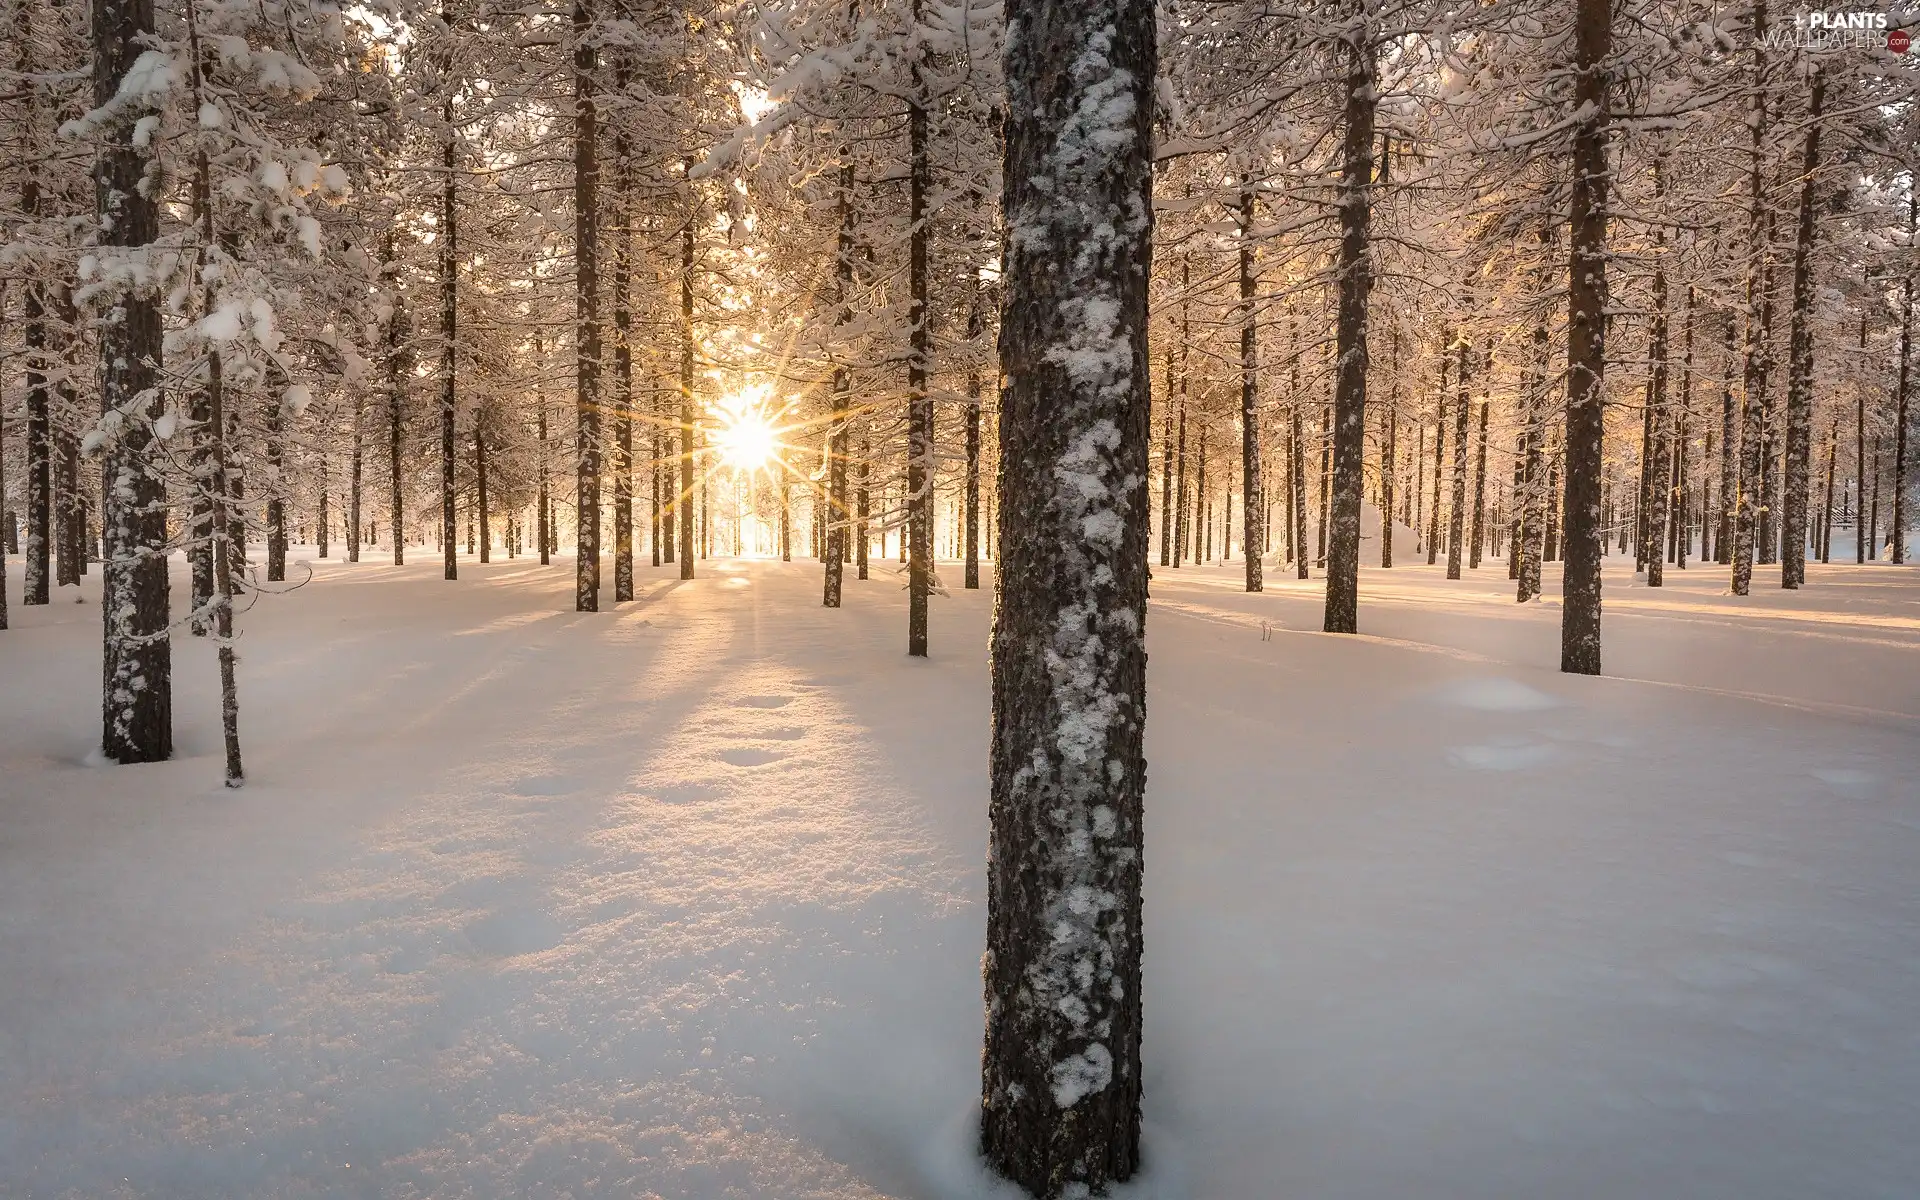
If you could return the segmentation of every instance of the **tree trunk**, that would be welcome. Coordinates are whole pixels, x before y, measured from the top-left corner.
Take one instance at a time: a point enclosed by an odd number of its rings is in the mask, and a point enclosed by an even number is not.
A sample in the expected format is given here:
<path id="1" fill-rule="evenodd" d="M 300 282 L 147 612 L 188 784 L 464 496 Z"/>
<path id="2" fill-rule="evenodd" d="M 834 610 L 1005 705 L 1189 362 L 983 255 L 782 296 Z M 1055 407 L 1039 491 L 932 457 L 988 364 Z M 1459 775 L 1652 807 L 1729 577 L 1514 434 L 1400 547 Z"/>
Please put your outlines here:
<path id="1" fill-rule="evenodd" d="M 446 81 L 449 93 L 443 104 L 442 118 L 444 123 L 442 207 L 437 242 L 441 298 L 440 441 L 443 579 L 457 580 L 456 437 L 458 295 L 457 290 L 457 154 L 451 80 Z"/>
<path id="2" fill-rule="evenodd" d="M 1356 633 L 1361 504 L 1364 475 L 1366 386 L 1368 367 L 1368 308 L 1371 284 L 1369 242 L 1374 165 L 1375 67 L 1372 24 L 1366 3 L 1355 4 L 1342 37 L 1346 44 L 1345 128 L 1343 141 L 1335 385 L 1332 452 L 1331 534 L 1327 557 L 1323 631 Z M 1390 531 L 1383 545 L 1383 565 L 1391 565 Z M 1382 501 L 1390 525 L 1390 489 Z"/>
<path id="3" fill-rule="evenodd" d="M 1470 389 L 1473 370 L 1471 340 L 1464 330 L 1459 336 L 1456 373 L 1456 394 L 1453 460 L 1448 526 L 1447 578 L 1454 581 L 1461 578 L 1467 508 L 1468 442 L 1470 431 L 1471 405 Z M 1465 306 L 1471 312 L 1472 306 L 1470 295 Z"/>
<path id="4" fill-rule="evenodd" d="M 153 296 L 131 287 L 113 297 L 98 323 L 103 414 L 115 415 L 121 428 L 107 446 L 103 470 L 103 754 L 120 763 L 161 761 L 172 755 L 171 674 L 165 485 L 154 455 L 152 423 L 162 412 L 158 373 L 162 349 L 160 310 Z M 146 185 L 150 164 L 146 150 L 135 140 L 136 111 L 124 111 L 109 125 L 94 169 L 101 255 L 118 261 L 142 254 L 158 237 L 158 204 Z M 152 0 L 94 0 L 92 11 L 94 103 L 103 107 L 114 101 L 124 77 L 156 31 Z"/>
<path id="5" fill-rule="evenodd" d="M 1895 410 L 1893 474 L 1892 533 L 1892 561 L 1897 564 L 1906 563 L 1906 506 L 1908 425 L 1915 296 L 1915 255 L 1912 248 L 1920 241 L 1920 188 L 1916 188 L 1909 176 L 1909 229 L 1907 263 L 1904 279 L 1899 363 Z"/>
<path id="6" fill-rule="evenodd" d="M 633 433 L 634 401 L 632 347 L 633 229 L 634 166 L 630 133 L 632 113 L 615 111 L 613 146 L 616 176 L 614 256 L 612 290 L 615 337 L 615 431 L 613 460 L 614 508 L 614 602 L 626 602 L 634 599 L 634 478 Z M 616 52 L 615 101 L 626 96 L 630 81 L 632 53 L 624 48 Z M 624 21 L 632 18 L 630 3 L 618 3 L 617 14 Z"/>
<path id="7" fill-rule="evenodd" d="M 1253 242 L 1254 196 L 1243 179 L 1238 212 L 1239 248 L 1238 259 L 1241 332 L 1241 399 L 1244 572 L 1244 587 L 1247 592 L 1263 591 L 1262 558 L 1258 547 L 1262 539 L 1263 501 L 1258 390 L 1257 277 L 1255 273 L 1255 248 Z M 1228 517 L 1230 523 L 1231 505 L 1229 498 Z"/>
<path id="8" fill-rule="evenodd" d="M 870 459 L 871 451 L 869 438 L 863 419 L 861 448 L 857 474 L 855 563 L 857 580 L 868 580 L 871 531 L 870 524 Z"/>
<path id="9" fill-rule="evenodd" d="M 34 280 L 26 286 L 23 344 L 26 367 L 26 534 L 22 604 L 31 606 L 46 605 L 50 601 L 53 493 L 51 473 L 52 449 L 52 426 L 46 356 L 47 347 L 45 285 Z M 22 189 L 22 212 L 30 217 L 38 214 L 37 186 L 30 171 Z"/>
<path id="10" fill-rule="evenodd" d="M 1563 578 L 1562 671 L 1597 675 L 1601 669 L 1601 531 L 1599 506 L 1604 428 L 1603 386 L 1606 289 L 1608 91 L 1606 65 L 1611 45 L 1611 7 L 1607 0 L 1577 0 L 1575 19 L 1575 105 L 1580 115 L 1574 135 L 1569 302 L 1568 389 L 1566 438 L 1565 563 Z"/>
<path id="11" fill-rule="evenodd" d="M 1001 572 L 992 643 L 993 731 L 982 1148 L 991 1167 L 1039 1198 L 1104 1193 L 1138 1168 L 1141 1079 L 1141 889 L 1149 413 L 1146 298 L 1151 244 L 1151 129 L 1155 49 L 1154 7 L 1143 0 L 1016 0 L 1007 17 L 1021 32 L 1008 46 L 1004 208 L 1012 231 L 1001 276 L 1007 289 L 1000 341 L 1003 374 Z"/>
<path id="12" fill-rule="evenodd" d="M 1733 379 L 1733 362 L 1736 351 L 1736 323 L 1732 310 L 1724 313 L 1721 406 L 1721 446 L 1716 510 L 1715 563 L 1729 567 L 1734 559 L 1732 549 L 1737 490 L 1739 431 Z"/>
<path id="13" fill-rule="evenodd" d="M 907 531 L 909 542 L 909 610 L 908 655 L 922 658 L 928 655 L 928 611 L 933 573 L 934 410 L 927 386 L 931 351 L 928 324 L 928 229 L 927 198 L 930 182 L 928 113 L 925 76 L 929 52 L 924 45 L 912 64 L 908 106 L 909 146 L 909 318 L 907 469 Z M 911 13 L 917 30 L 920 20 L 920 2 L 914 0 Z"/>
<path id="14" fill-rule="evenodd" d="M 1467 570 L 1479 570 L 1481 550 L 1487 539 L 1487 410 L 1494 406 L 1490 396 L 1480 401 L 1480 431 L 1473 444 L 1473 520 L 1467 531 Z"/>
<path id="15" fill-rule="evenodd" d="M 598 612 L 600 583 L 601 453 L 600 363 L 602 335 L 599 308 L 597 111 L 594 84 L 598 53 L 592 39 L 594 21 L 586 0 L 575 0 L 573 7 L 574 170 L 576 353 L 576 491 L 576 611 Z"/>
<path id="16" fill-rule="evenodd" d="M 1451 330 L 1442 327 L 1439 354 L 1440 384 L 1436 399 L 1435 430 L 1436 435 L 1431 494 L 1432 500 L 1428 520 L 1427 564 L 1436 565 L 1441 535 L 1440 527 L 1442 474 L 1445 456 L 1446 434 L 1446 404 L 1449 379 L 1449 363 L 1448 353 L 1453 337 Z"/>
<path id="17" fill-rule="evenodd" d="M 965 440 L 966 466 L 963 540 L 964 574 L 963 587 L 977 590 L 980 586 L 980 543 L 982 379 L 978 367 L 970 356 L 967 380 L 967 398 Z M 970 267 L 970 297 L 968 315 L 968 337 L 970 345 L 976 349 L 984 332 L 984 319 L 978 293 L 978 272 Z M 844 514 L 844 485 L 841 510 Z"/>
<path id="18" fill-rule="evenodd" d="M 1825 72 L 1816 66 L 1811 75 L 1808 119 L 1805 134 L 1793 280 L 1793 294 L 1790 327 L 1781 552 L 1781 576 L 1783 589 L 1799 589 L 1805 582 L 1813 394 L 1813 263 L 1820 123 L 1825 93 Z"/>
<path id="19" fill-rule="evenodd" d="M 1763 139 L 1767 130 L 1766 50 L 1765 35 L 1767 14 L 1765 0 L 1754 0 L 1752 42 L 1755 70 L 1755 112 L 1751 122 L 1749 185 L 1749 253 L 1746 288 L 1746 338 L 1741 417 L 1739 468 L 1735 504 L 1731 589 L 1734 595 L 1748 595 L 1755 552 L 1756 524 L 1755 492 L 1761 482 L 1763 401 L 1767 372 L 1766 361 L 1768 336 L 1766 263 L 1768 259 L 1769 223 L 1765 191 Z"/>
<path id="20" fill-rule="evenodd" d="M 695 531 L 691 503 L 695 488 L 695 354 L 693 320 L 694 309 L 693 276 L 695 260 L 695 224 L 697 213 L 696 198 L 688 184 L 687 207 L 681 232 L 681 269 L 680 273 L 681 333 L 679 440 L 679 492 L 671 510 L 677 514 L 680 578 L 686 581 L 695 577 Z M 683 160 L 683 177 L 693 166 L 691 158 Z"/>
<path id="21" fill-rule="evenodd" d="M 350 390 L 350 401 L 353 407 L 349 472 L 349 487 L 346 538 L 348 563 L 358 563 L 361 543 L 364 470 L 364 404 L 357 390 Z"/>
<path id="22" fill-rule="evenodd" d="M 847 480 L 846 467 L 851 380 L 847 364 L 835 362 L 827 441 L 829 488 L 831 510 L 825 536 L 823 606 L 833 608 L 841 606 L 847 526 Z M 835 253 L 835 271 L 837 298 L 836 326 L 843 328 L 852 321 L 851 300 L 854 250 L 852 196 L 854 184 L 854 167 L 850 150 L 845 153 L 839 174 L 839 224 Z"/>
<path id="23" fill-rule="evenodd" d="M 1396 496 L 1396 480 L 1399 456 L 1397 445 L 1399 353 L 1399 326 L 1397 321 L 1392 325 L 1393 363 L 1389 396 L 1382 416 L 1383 436 L 1380 470 L 1381 566 L 1388 569 L 1393 566 L 1394 518 Z"/>
<path id="24" fill-rule="evenodd" d="M 1664 225 L 1656 228 L 1654 272 L 1652 284 L 1653 302 L 1649 355 L 1651 362 L 1647 409 L 1651 438 L 1645 454 L 1649 484 L 1644 494 L 1646 543 L 1644 555 L 1647 587 L 1663 587 L 1664 545 L 1668 518 L 1671 466 L 1668 457 L 1671 421 L 1667 403 L 1669 341 L 1668 290 Z M 1665 196 L 1664 161 L 1657 158 L 1653 165 L 1655 203 Z"/>
<path id="25" fill-rule="evenodd" d="M 265 423 L 266 432 L 267 538 L 267 581 L 285 582 L 288 546 L 284 477 L 285 463 L 283 431 L 284 409 L 280 395 L 268 396 Z M 285 384 L 275 369 L 269 375 L 279 383 Z"/>
<path id="26" fill-rule="evenodd" d="M 1837 416 L 1830 424 L 1829 436 L 1824 469 L 1823 504 L 1819 528 L 1818 551 L 1820 563 L 1827 564 L 1830 560 L 1834 489 L 1834 472 L 1837 447 Z"/>

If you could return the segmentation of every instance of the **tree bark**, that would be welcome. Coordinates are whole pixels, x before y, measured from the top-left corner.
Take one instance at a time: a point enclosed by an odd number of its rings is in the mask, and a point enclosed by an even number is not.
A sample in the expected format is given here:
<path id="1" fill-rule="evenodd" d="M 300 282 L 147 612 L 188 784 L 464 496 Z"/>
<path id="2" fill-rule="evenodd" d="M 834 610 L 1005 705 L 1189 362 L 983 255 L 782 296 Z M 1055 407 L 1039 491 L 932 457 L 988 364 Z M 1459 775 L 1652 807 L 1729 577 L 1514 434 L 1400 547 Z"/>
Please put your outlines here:
<path id="1" fill-rule="evenodd" d="M 162 349 L 160 310 L 155 298 L 132 285 L 114 297 L 98 319 L 103 418 L 118 423 L 117 435 L 108 442 L 103 471 L 103 756 L 122 764 L 165 760 L 172 752 L 167 520 L 164 480 L 154 455 L 152 423 L 162 412 L 158 373 Z M 158 237 L 158 201 L 144 185 L 150 165 L 147 151 L 134 141 L 135 112 L 123 112 L 109 125 L 94 168 L 100 245 L 109 256 L 142 251 Z M 114 100 L 123 78 L 155 32 L 153 0 L 94 0 L 92 11 L 94 103 L 104 107 Z"/>
<path id="2" fill-rule="evenodd" d="M 841 606 L 847 526 L 847 478 L 846 467 L 851 377 L 845 362 L 835 362 L 827 442 L 830 503 L 832 507 L 826 537 L 823 606 L 833 608 Z M 839 222 L 835 252 L 835 275 L 837 295 L 836 325 L 842 329 L 852 321 L 851 296 L 854 255 L 852 194 L 854 186 L 854 164 L 848 149 L 840 167 L 838 192 Z"/>
<path id="3" fill-rule="evenodd" d="M 1151 124 L 1156 51 L 1154 6 L 1142 0 L 1015 0 L 1010 8 L 1005 132 L 1006 294 L 1000 338 L 1002 493 L 999 590 L 992 641 L 993 719 L 982 1147 L 990 1166 L 1037 1197 L 1100 1194 L 1138 1169 L 1141 1080 L 1141 891 L 1149 413 L 1147 290 L 1151 251 Z"/>
<path id="4" fill-rule="evenodd" d="M 1577 0 L 1575 19 L 1575 99 L 1578 118 L 1574 137 L 1569 298 L 1568 394 L 1565 457 L 1565 563 L 1563 577 L 1562 671 L 1597 675 L 1601 669 L 1601 555 L 1600 492 L 1605 411 L 1603 389 L 1606 288 L 1608 88 L 1606 65 L 1611 46 L 1611 8 L 1609 0 Z"/>
<path id="5" fill-rule="evenodd" d="M 912 64 L 908 106 L 909 148 L 909 312 L 907 471 L 907 505 L 909 622 L 908 655 L 918 657 L 928 656 L 929 601 L 933 580 L 934 414 L 928 383 L 931 350 L 928 323 L 928 260 L 929 120 L 925 75 L 929 52 L 923 44 Z M 921 16 L 919 0 L 913 0 L 912 17 L 917 32 Z"/>
<path id="6" fill-rule="evenodd" d="M 444 124 L 442 206 L 437 242 L 441 298 L 440 443 L 443 579 L 457 580 L 457 557 L 456 464 L 458 294 L 457 289 L 457 152 L 451 79 L 442 84 L 449 89 L 441 111 Z"/>
<path id="7" fill-rule="evenodd" d="M 680 272 L 681 326 L 679 441 L 679 492 L 671 508 L 677 519 L 680 578 L 686 581 L 695 577 L 695 526 L 690 506 L 695 489 L 695 354 L 693 321 L 694 309 L 693 277 L 695 262 L 695 224 L 698 208 L 697 199 L 688 183 L 687 206 L 681 231 L 681 268 Z M 692 170 L 691 158 L 683 160 L 683 177 Z"/>
<path id="8" fill-rule="evenodd" d="M 1243 498 L 1244 587 L 1247 592 L 1261 592 L 1264 586 L 1260 548 L 1264 510 L 1258 394 L 1257 280 L 1253 239 L 1254 195 L 1243 179 L 1238 211 L 1239 251 L 1238 255 L 1240 312 L 1242 468 Z M 1230 522 L 1231 506 L 1229 498 L 1228 517 Z"/>
<path id="9" fill-rule="evenodd" d="M 1907 561 L 1906 546 L 1907 515 L 1906 510 L 1909 405 L 1915 299 L 1915 255 L 1913 248 L 1920 239 L 1920 188 L 1915 188 L 1910 174 L 1909 193 L 1909 227 L 1907 263 L 1904 279 L 1899 362 L 1895 409 L 1893 476 L 1894 487 L 1891 520 L 1893 541 L 1891 555 L 1893 563 L 1903 564 Z"/>
<path id="10" fill-rule="evenodd" d="M 963 587 L 977 590 L 980 586 L 980 541 L 982 380 L 978 367 L 970 356 L 967 378 L 967 398 L 965 438 L 966 469 L 964 508 L 963 550 L 964 568 Z M 978 270 L 969 262 L 970 294 L 967 329 L 970 346 L 977 348 L 984 331 L 984 320 L 978 290 Z M 841 511 L 844 516 L 844 470 Z"/>
<path id="11" fill-rule="evenodd" d="M 1375 69 L 1372 25 L 1366 3 L 1356 3 L 1343 33 L 1346 57 L 1345 102 L 1341 200 L 1335 391 L 1333 410 L 1331 528 L 1327 559 L 1323 631 L 1357 633 L 1358 578 L 1362 492 L 1364 481 L 1365 421 L 1369 360 L 1367 336 L 1371 280 L 1369 243 L 1374 165 Z M 1391 564 L 1390 542 L 1383 544 L 1383 562 Z"/>
<path id="12" fill-rule="evenodd" d="M 1447 579 L 1458 580 L 1462 574 L 1467 495 L 1468 460 L 1471 411 L 1472 343 L 1469 335 L 1462 330 L 1457 346 L 1456 389 L 1453 464 L 1448 522 Z M 1471 312 L 1472 306 L 1470 295 L 1465 306 Z"/>
<path id="13" fill-rule="evenodd" d="M 1798 589 L 1805 583 L 1813 395 L 1813 256 L 1815 239 L 1815 206 L 1818 198 L 1819 138 L 1826 83 L 1824 71 L 1816 66 L 1811 75 L 1808 117 L 1804 140 L 1790 326 L 1781 551 L 1781 577 L 1783 589 Z"/>
<path id="14" fill-rule="evenodd" d="M 1749 185 L 1749 256 L 1746 289 L 1746 338 L 1737 487 L 1735 501 L 1731 588 L 1733 595 L 1748 595 L 1755 554 L 1756 524 L 1755 492 L 1761 483 L 1763 402 L 1767 375 L 1768 309 L 1766 301 L 1769 225 L 1765 189 L 1763 139 L 1767 128 L 1768 98 L 1766 87 L 1767 58 L 1764 38 L 1767 16 L 1765 0 L 1754 0 L 1752 42 L 1755 70 L 1755 113 L 1751 122 Z"/>
<path id="15" fill-rule="evenodd" d="M 576 354 L 576 544 L 576 611 L 599 611 L 602 441 L 600 385 L 601 325 L 599 306 L 597 109 L 594 76 L 597 65 L 597 48 L 591 39 L 593 19 L 587 0 L 575 0 L 573 7 L 574 171 Z"/>

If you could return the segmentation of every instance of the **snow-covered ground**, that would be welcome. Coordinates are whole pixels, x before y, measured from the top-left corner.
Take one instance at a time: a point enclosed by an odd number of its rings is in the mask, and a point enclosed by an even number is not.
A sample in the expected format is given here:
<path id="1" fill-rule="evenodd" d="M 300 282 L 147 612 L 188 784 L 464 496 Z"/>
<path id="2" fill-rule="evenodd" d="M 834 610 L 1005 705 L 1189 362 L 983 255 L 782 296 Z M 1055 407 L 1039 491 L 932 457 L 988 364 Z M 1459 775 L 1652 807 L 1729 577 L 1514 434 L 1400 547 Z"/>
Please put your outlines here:
<path id="1" fill-rule="evenodd" d="M 965 1160 L 980 1034 L 989 593 L 935 599 L 932 661 L 908 661 L 899 580 L 849 581 L 846 609 L 820 609 L 816 564 L 712 561 L 691 584 L 643 568 L 640 602 L 594 616 L 571 612 L 572 561 L 465 563 L 454 584 L 436 566 L 318 565 L 316 581 L 246 614 L 241 682 L 249 787 L 221 789 L 212 653 L 177 640 L 177 760 L 140 768 L 90 765 L 97 728 L 97 600 L 23 609 L 12 560 L 13 629 L 0 639 L 0 1195 L 35 1197 L 954 1197 L 982 1193 Z M 1319 592 L 1271 567 L 1265 596 L 1237 592 L 1239 563 L 1156 572 L 1150 635 L 1146 1045 L 1151 1194 L 1197 1200 L 1912 1197 L 1920 1165 L 1920 568 L 1813 566 L 1806 591 L 1780 593 L 1773 568 L 1739 601 L 1718 571 L 1671 572 L 1662 592 L 1608 577 L 1605 679 L 1559 676 L 1555 602 L 1516 611 L 1499 563 L 1451 585 L 1425 565 L 1364 571 L 1360 638 L 1319 635 Z"/>

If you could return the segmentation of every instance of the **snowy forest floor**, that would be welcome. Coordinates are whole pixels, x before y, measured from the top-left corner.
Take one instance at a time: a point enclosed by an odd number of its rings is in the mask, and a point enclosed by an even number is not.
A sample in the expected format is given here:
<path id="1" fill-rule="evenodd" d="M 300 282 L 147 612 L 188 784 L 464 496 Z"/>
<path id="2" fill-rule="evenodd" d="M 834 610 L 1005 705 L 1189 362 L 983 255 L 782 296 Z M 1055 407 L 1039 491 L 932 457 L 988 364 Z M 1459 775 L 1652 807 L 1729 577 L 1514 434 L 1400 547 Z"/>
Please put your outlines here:
<path id="1" fill-rule="evenodd" d="M 214 659 L 205 644 L 176 639 L 176 760 L 140 767 L 98 766 L 98 572 L 79 603 L 24 609 L 12 561 L 13 627 L 0 648 L 0 1196 L 951 1198 L 987 1194 L 967 1155 L 979 1060 L 990 591 L 935 598 L 932 661 L 908 660 L 899 580 L 851 581 L 844 610 L 820 609 L 818 564 L 709 560 L 691 584 L 643 567 L 639 602 L 593 616 L 571 612 L 572 560 L 440 567 L 319 564 L 312 585 L 261 600 L 243 619 L 241 698 L 249 787 L 221 789 Z M 1360 638 L 1319 635 L 1319 590 L 1270 565 L 1267 594 L 1243 594 L 1239 565 L 1156 571 L 1150 630 L 1146 1045 L 1149 1177 L 1135 1194 L 1202 1200 L 1910 1197 L 1920 1166 L 1920 569 L 1814 565 L 1807 590 L 1784 594 L 1767 568 L 1746 600 L 1726 596 L 1724 570 L 1672 571 L 1660 592 L 1609 569 L 1604 679 L 1558 675 L 1557 564 L 1546 603 L 1517 610 L 1498 561 L 1456 584 L 1424 565 L 1363 572 Z"/>

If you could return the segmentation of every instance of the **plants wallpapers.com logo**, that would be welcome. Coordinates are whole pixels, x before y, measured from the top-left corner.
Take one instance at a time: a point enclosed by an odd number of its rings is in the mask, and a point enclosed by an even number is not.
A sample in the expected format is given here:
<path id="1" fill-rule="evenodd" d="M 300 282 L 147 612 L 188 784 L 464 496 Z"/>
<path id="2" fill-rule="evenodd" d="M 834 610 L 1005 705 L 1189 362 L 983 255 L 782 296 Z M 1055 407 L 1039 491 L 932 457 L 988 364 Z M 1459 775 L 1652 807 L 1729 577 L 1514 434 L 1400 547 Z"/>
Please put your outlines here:
<path id="1" fill-rule="evenodd" d="M 1851 10 L 1808 10 L 1795 14 L 1792 25 L 1770 28 L 1762 39 L 1770 48 L 1812 50 L 1881 50 L 1905 55 L 1912 47 L 1913 28 L 1920 23 L 1920 14 L 1902 12 Z"/>

